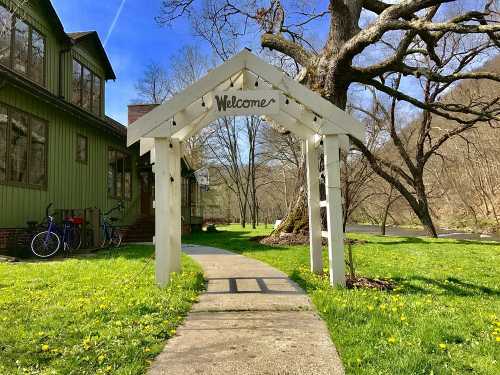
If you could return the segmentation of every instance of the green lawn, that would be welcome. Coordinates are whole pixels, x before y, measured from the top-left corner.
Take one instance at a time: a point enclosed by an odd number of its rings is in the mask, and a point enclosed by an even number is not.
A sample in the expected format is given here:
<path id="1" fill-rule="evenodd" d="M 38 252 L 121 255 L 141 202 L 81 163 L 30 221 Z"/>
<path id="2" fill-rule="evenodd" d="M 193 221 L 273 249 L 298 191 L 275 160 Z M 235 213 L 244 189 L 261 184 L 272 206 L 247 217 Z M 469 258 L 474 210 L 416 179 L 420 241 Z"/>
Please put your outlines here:
<path id="1" fill-rule="evenodd" d="M 169 287 L 163 290 L 155 286 L 151 247 L 129 246 L 114 252 L 104 253 L 94 258 L 78 259 L 38 263 L 0 264 L 0 374 L 143 374 L 150 361 L 162 350 L 165 340 L 174 334 L 177 327 L 203 287 L 203 280 L 200 269 L 189 257 L 183 257 L 183 274 L 175 275 Z"/>
<path id="2" fill-rule="evenodd" d="M 364 276 L 390 278 L 398 285 L 393 292 L 336 289 L 329 287 L 327 278 L 310 274 L 308 247 L 300 246 L 273 248 L 249 241 L 249 237 L 270 233 L 262 227 L 255 231 L 243 230 L 238 226 L 229 226 L 214 234 L 202 233 L 186 238 L 186 242 L 209 245 L 232 250 L 268 263 L 284 271 L 308 291 L 321 316 L 325 319 L 348 373 L 359 374 L 499 374 L 500 362 L 500 244 L 366 235 L 350 235 L 367 243 L 354 246 L 355 259 L 359 274 Z"/>

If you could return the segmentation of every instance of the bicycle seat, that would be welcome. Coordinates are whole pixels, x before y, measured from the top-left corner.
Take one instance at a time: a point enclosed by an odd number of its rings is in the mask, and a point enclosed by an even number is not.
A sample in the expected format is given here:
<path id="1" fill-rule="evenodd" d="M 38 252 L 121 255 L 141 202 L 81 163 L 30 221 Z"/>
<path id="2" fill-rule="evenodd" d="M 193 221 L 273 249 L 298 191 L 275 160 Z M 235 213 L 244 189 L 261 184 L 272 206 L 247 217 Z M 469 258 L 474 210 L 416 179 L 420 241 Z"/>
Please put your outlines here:
<path id="1" fill-rule="evenodd" d="M 110 217 L 109 219 L 111 222 L 115 222 L 119 221 L 119 218 L 114 217 Z"/>
<path id="2" fill-rule="evenodd" d="M 82 225 L 84 222 L 83 218 L 79 217 L 73 217 L 69 218 L 72 223 L 76 225 Z"/>

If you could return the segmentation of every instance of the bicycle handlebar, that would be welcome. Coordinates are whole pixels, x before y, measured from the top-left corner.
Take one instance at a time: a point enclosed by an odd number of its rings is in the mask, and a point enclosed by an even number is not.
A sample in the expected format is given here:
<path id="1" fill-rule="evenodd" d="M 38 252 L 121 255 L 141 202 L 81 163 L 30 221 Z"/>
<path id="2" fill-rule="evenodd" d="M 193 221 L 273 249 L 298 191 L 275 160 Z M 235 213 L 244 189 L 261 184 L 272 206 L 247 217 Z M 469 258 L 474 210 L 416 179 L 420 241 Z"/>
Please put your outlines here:
<path id="1" fill-rule="evenodd" d="M 104 213 L 104 216 L 106 216 L 110 215 L 113 211 L 118 210 L 120 210 L 124 208 L 123 202 L 121 201 L 120 201 L 117 206 L 116 206 L 108 211 L 109 212 Z"/>
<path id="2" fill-rule="evenodd" d="M 52 201 L 46 208 L 45 211 L 45 216 L 46 218 L 49 217 L 49 211 L 50 209 L 53 205 Z"/>

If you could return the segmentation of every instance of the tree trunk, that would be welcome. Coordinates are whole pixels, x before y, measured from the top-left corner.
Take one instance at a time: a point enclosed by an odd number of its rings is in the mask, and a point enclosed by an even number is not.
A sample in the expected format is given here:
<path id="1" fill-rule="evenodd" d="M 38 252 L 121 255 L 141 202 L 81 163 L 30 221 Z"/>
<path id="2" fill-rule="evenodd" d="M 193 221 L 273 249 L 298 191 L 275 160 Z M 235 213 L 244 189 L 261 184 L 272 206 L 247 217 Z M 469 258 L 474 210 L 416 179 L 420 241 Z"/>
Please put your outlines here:
<path id="1" fill-rule="evenodd" d="M 425 233 L 430 237 L 437 238 L 438 238 L 438 235 L 432 219 L 430 213 L 429 208 L 425 198 L 425 202 L 420 202 L 421 207 L 416 213 L 424 228 Z"/>
<path id="2" fill-rule="evenodd" d="M 307 190 L 307 184 L 306 177 L 305 154 L 303 151 L 300 167 L 298 171 L 295 197 L 290 206 L 287 214 L 280 225 L 273 231 L 273 236 L 278 236 L 282 233 L 298 233 L 302 231 L 308 231 L 309 226 L 308 215 Z"/>
<path id="3" fill-rule="evenodd" d="M 431 215 L 424 183 L 423 182 L 423 171 L 415 176 L 415 190 L 418 202 L 418 206 L 416 210 L 414 210 L 421 222 L 427 235 L 430 237 L 436 238 L 438 237 L 436 228 L 435 227 Z"/>
<path id="4" fill-rule="evenodd" d="M 384 236 L 386 235 L 386 226 L 387 220 L 389 213 L 390 208 L 393 202 L 392 199 L 393 189 L 394 189 L 392 185 L 390 185 L 390 190 L 386 206 L 385 205 L 384 212 L 382 217 L 381 226 L 381 235 Z"/>

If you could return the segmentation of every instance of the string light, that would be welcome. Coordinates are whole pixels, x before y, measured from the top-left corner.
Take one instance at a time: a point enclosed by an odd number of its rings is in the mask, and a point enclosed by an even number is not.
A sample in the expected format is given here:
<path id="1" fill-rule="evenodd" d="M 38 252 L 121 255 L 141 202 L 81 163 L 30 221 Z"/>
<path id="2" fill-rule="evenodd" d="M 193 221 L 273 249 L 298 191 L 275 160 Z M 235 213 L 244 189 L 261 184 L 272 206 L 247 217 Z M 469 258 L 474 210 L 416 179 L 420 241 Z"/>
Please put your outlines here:
<path id="1" fill-rule="evenodd" d="M 206 107 L 206 103 L 204 101 L 204 97 L 202 97 L 202 107 Z"/>
<path id="2" fill-rule="evenodd" d="M 174 117 L 173 119 L 172 117 L 172 126 L 174 126 L 174 128 L 177 124 Z"/>

